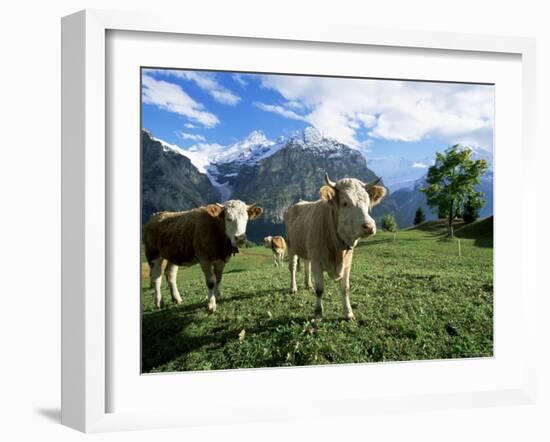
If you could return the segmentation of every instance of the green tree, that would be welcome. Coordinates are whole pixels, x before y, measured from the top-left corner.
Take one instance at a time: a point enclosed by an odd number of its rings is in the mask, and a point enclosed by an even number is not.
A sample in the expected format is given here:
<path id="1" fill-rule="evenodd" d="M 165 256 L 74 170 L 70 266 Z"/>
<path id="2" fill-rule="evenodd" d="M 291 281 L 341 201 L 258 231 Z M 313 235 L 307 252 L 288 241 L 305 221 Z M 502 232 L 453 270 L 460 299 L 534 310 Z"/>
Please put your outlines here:
<path id="1" fill-rule="evenodd" d="M 390 214 L 386 214 L 382 219 L 382 229 L 391 232 L 395 232 L 397 229 L 397 224 L 394 216 Z"/>
<path id="2" fill-rule="evenodd" d="M 483 206 L 484 202 L 482 198 L 477 195 L 469 195 L 464 205 L 462 217 L 465 223 L 471 223 L 478 219 L 480 215 L 480 210 Z"/>
<path id="3" fill-rule="evenodd" d="M 415 215 L 414 221 L 414 225 L 417 225 L 423 223 L 425 220 L 425 215 L 421 207 L 419 207 L 416 212 Z"/>
<path id="4" fill-rule="evenodd" d="M 436 160 L 434 165 L 429 168 L 427 176 L 427 186 L 420 190 L 426 194 L 428 205 L 433 208 L 437 208 L 439 214 L 444 214 L 448 221 L 449 236 L 453 238 L 453 222 L 456 217 L 463 213 L 465 203 L 470 198 L 482 207 L 484 203 L 483 193 L 475 191 L 474 186 L 479 184 L 479 177 L 488 170 L 488 163 L 484 160 L 475 160 L 471 159 L 472 151 L 467 148 L 462 148 L 458 145 L 454 145 L 443 152 L 436 153 Z"/>

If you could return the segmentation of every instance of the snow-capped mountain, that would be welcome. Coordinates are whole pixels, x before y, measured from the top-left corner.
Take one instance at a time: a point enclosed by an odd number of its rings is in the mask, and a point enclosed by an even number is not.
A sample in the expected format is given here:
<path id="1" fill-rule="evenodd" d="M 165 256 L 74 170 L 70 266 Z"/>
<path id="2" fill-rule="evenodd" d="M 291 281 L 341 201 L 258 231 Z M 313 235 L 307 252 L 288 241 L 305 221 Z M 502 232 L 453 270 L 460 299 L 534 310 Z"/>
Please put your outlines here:
<path id="1" fill-rule="evenodd" d="M 262 217 L 246 227 L 250 238 L 262 238 L 268 234 L 284 234 L 283 216 L 289 206 L 300 200 L 313 201 L 319 199 L 319 189 L 324 183 L 325 171 L 334 180 L 346 177 L 354 177 L 366 182 L 376 180 L 376 176 L 367 166 L 366 160 L 357 149 L 353 149 L 331 138 L 323 136 L 319 131 L 310 128 L 291 135 L 275 153 L 262 159 L 254 165 L 246 164 L 241 166 L 238 173 L 234 175 L 233 168 L 226 179 L 232 190 L 231 197 L 260 204 L 264 209 Z M 390 196 L 373 209 L 373 216 L 378 219 L 394 209 Z M 228 172 L 227 165 L 216 165 L 221 175 Z"/>
<path id="2" fill-rule="evenodd" d="M 301 199 L 316 200 L 326 171 L 334 180 L 351 175 L 366 182 L 381 177 L 390 194 L 374 211 L 375 220 L 387 213 L 394 214 L 401 228 L 412 225 L 415 210 L 421 206 L 429 218 L 435 216 L 427 206 L 425 196 L 419 189 L 423 185 L 428 168 L 434 163 L 432 158 L 414 161 L 398 156 L 371 158 L 367 161 L 361 152 L 322 134 L 319 130 L 311 127 L 287 137 L 271 141 L 262 131 L 254 131 L 243 139 L 225 147 L 216 144 L 198 143 L 188 148 L 182 148 L 155 138 L 144 130 L 143 175 L 151 185 L 143 187 L 143 199 L 153 210 L 177 210 L 215 201 L 222 202 L 232 198 L 261 204 L 264 209 L 263 218 L 250 225 L 253 241 L 268 234 L 282 234 L 284 229 L 282 222 L 284 213 L 288 206 Z M 482 212 L 482 216 L 492 215 L 492 153 L 480 147 L 465 147 L 472 150 L 474 159 L 485 159 L 489 164 L 489 171 L 481 178 L 480 189 L 486 194 L 487 203 Z M 193 179 L 184 186 L 188 176 Z M 178 182 L 183 186 L 178 191 Z"/>
<path id="3" fill-rule="evenodd" d="M 238 176 L 246 169 L 255 167 L 260 161 L 274 154 L 284 146 L 284 140 L 280 139 L 276 141 L 269 140 L 262 131 L 253 131 L 245 138 L 210 156 L 206 168 L 206 172 L 211 180 L 212 184 L 218 189 L 224 201 L 230 198 L 233 193 L 234 184 L 233 181 Z"/>
<path id="4" fill-rule="evenodd" d="M 256 163 L 262 159 L 272 155 L 283 146 L 283 138 L 276 141 L 269 140 L 262 131 L 255 130 L 245 138 L 229 146 L 219 153 L 212 155 L 210 159 L 210 164 L 220 164 L 237 162 L 242 163 L 252 164 Z"/>
<path id="5" fill-rule="evenodd" d="M 229 146 L 218 154 L 212 155 L 206 168 L 206 172 L 211 179 L 213 185 L 217 187 L 221 194 L 223 199 L 229 199 L 235 192 L 236 187 L 240 187 L 256 173 L 256 169 L 266 160 L 284 149 L 300 150 L 315 155 L 330 158 L 337 158 L 352 149 L 332 138 L 326 137 L 318 130 L 312 127 L 308 127 L 302 131 L 295 132 L 287 138 L 281 137 L 274 141 L 269 139 L 260 131 L 254 131 L 244 139 Z"/>
<path id="6" fill-rule="evenodd" d="M 350 175 L 366 182 L 376 179 L 376 175 L 368 168 L 365 158 L 360 152 L 324 135 L 316 129 L 308 128 L 284 139 L 270 140 L 261 132 L 255 131 L 244 139 L 224 148 L 211 145 L 198 145 L 185 149 L 159 140 L 144 132 L 144 148 L 150 145 L 161 147 L 166 159 L 150 163 L 144 160 L 143 169 L 152 179 L 156 176 L 175 175 L 173 169 L 165 169 L 166 161 L 181 158 L 206 180 L 217 196 L 210 191 L 208 197 L 220 202 L 232 198 L 236 198 L 250 203 L 254 202 L 262 205 L 264 212 L 260 220 L 251 223 L 249 235 L 253 240 L 258 240 L 269 234 L 282 234 L 284 229 L 283 224 L 283 215 L 288 207 L 301 199 L 314 200 L 319 197 L 319 188 L 323 185 L 325 171 L 335 180 Z M 391 198 L 387 198 L 381 205 L 375 208 L 374 216 L 378 218 L 389 211 L 393 211 Z M 177 201 L 183 207 L 194 207 L 199 199 L 195 194 L 189 204 Z M 164 194 L 160 188 L 151 195 L 160 200 Z M 160 203 L 151 205 L 157 210 Z M 170 190 L 170 194 L 177 195 L 177 192 Z"/>
<path id="7" fill-rule="evenodd" d="M 338 155 L 342 154 L 343 147 L 350 149 L 335 139 L 329 137 L 325 137 L 322 132 L 311 126 L 306 128 L 301 132 L 296 132 L 288 138 L 286 145 L 290 148 L 307 150 L 314 153 L 321 154 Z"/>

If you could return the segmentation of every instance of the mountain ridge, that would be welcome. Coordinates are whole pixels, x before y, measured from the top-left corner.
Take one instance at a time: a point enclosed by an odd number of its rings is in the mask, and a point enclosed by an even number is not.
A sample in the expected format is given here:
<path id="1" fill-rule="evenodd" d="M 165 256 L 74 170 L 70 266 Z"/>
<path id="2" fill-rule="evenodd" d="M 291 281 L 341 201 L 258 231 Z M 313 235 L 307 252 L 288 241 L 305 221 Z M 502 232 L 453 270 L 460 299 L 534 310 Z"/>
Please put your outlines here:
<path id="1" fill-rule="evenodd" d="M 254 131 L 244 138 L 225 148 L 217 145 L 210 151 L 185 149 L 157 139 L 144 128 L 144 137 L 161 147 L 165 159 L 161 162 L 158 151 L 150 166 L 144 163 L 152 161 L 144 155 L 143 173 L 146 183 L 143 194 L 144 212 L 149 213 L 154 205 L 156 210 L 183 210 L 201 204 L 224 201 L 231 198 L 240 199 L 248 203 L 258 203 L 264 207 L 264 215 L 250 225 L 252 239 L 256 240 L 266 234 L 284 234 L 283 216 L 288 206 L 300 200 L 317 200 L 326 172 L 334 180 L 350 176 L 368 182 L 381 176 L 382 182 L 390 191 L 381 204 L 373 209 L 373 216 L 378 221 L 387 213 L 394 215 L 400 228 L 412 226 L 415 212 L 421 206 L 428 220 L 435 219 L 437 214 L 427 205 L 425 196 L 419 189 L 425 185 L 427 167 L 422 169 L 423 174 L 417 178 L 409 178 L 405 172 L 402 177 L 409 179 L 397 183 L 393 180 L 400 174 L 380 173 L 375 159 L 368 161 L 361 151 L 339 142 L 335 138 L 326 137 L 317 129 L 309 127 L 304 130 L 295 132 L 288 137 L 269 140 L 262 131 Z M 492 216 L 492 161 L 490 161 L 490 171 L 482 177 L 478 188 L 487 194 L 487 203 L 481 212 L 481 216 Z M 156 168 L 156 175 L 175 175 L 171 178 L 164 177 L 159 180 L 170 198 L 150 190 L 152 177 L 148 180 L 147 169 Z M 398 157 L 386 157 L 402 168 L 415 168 L 412 160 L 403 161 Z M 489 152 L 479 148 L 464 146 L 474 152 L 474 158 L 480 157 L 491 160 Z M 192 182 L 186 182 L 181 170 L 185 171 Z M 174 163 L 178 157 L 180 170 L 176 172 Z M 418 161 L 424 166 L 428 165 L 428 159 Z M 186 185 L 184 190 L 177 190 L 178 185 Z M 159 161 L 166 166 L 165 170 L 159 166 Z M 156 204 L 149 204 L 156 198 Z"/>

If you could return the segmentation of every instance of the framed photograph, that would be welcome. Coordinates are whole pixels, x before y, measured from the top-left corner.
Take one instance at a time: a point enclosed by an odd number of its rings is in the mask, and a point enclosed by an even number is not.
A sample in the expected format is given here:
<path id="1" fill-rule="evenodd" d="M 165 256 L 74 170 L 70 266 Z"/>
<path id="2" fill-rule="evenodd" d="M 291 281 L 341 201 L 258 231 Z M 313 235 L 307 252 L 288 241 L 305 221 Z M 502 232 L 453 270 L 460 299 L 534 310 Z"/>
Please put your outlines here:
<path id="1" fill-rule="evenodd" d="M 301 28 L 235 23 L 220 26 L 197 20 L 184 24 L 169 17 L 86 10 L 62 19 L 63 71 L 62 422 L 85 432 L 360 414 L 371 412 L 529 403 L 534 400 L 535 279 L 528 258 L 535 251 L 534 233 L 525 227 L 534 216 L 535 196 L 518 185 L 533 163 L 534 43 L 531 39 L 311 26 Z"/>

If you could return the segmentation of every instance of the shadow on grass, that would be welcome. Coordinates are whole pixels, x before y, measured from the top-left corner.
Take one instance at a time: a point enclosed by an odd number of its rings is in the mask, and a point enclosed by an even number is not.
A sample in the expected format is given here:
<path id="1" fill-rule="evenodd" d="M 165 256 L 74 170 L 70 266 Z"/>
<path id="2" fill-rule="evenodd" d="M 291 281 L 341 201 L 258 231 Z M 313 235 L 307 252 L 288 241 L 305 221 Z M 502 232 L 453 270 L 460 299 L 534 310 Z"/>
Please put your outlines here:
<path id="1" fill-rule="evenodd" d="M 163 318 L 144 318 L 142 330 L 142 370 L 145 374 L 155 368 L 187 354 L 205 347 L 213 349 L 225 346 L 228 342 L 237 340 L 242 327 L 232 326 L 226 330 L 222 325 L 211 330 L 207 334 L 199 336 L 190 335 L 185 332 L 188 326 L 199 319 L 195 317 L 182 315 L 174 309 L 163 313 Z M 293 322 L 305 322 L 308 318 L 304 317 L 284 317 L 263 322 L 257 322 L 252 326 L 246 328 L 247 335 L 252 334 L 272 333 L 279 328 Z"/>
<path id="2" fill-rule="evenodd" d="M 146 312 L 142 316 L 142 369 L 144 373 L 149 372 L 155 367 L 161 365 L 206 346 L 217 348 L 224 346 L 228 341 L 237 339 L 241 329 L 233 325 L 225 331 L 222 325 L 211 330 L 209 335 L 197 336 L 191 335 L 186 331 L 190 325 L 196 324 L 203 318 L 197 317 L 197 312 L 204 311 L 206 314 L 206 302 L 199 302 L 195 303 Z M 254 298 L 264 297 L 275 294 L 286 294 L 286 289 L 267 289 L 242 293 L 226 297 L 222 295 L 219 308 L 232 303 Z M 307 318 L 285 317 L 279 319 L 256 325 L 247 329 L 247 333 L 262 333 L 287 324 L 292 321 L 305 321 Z"/>

